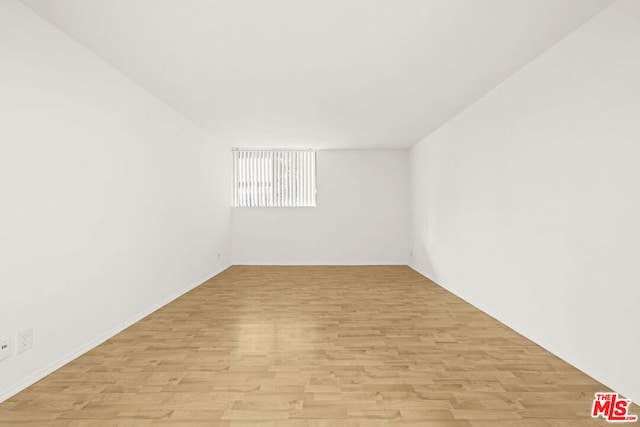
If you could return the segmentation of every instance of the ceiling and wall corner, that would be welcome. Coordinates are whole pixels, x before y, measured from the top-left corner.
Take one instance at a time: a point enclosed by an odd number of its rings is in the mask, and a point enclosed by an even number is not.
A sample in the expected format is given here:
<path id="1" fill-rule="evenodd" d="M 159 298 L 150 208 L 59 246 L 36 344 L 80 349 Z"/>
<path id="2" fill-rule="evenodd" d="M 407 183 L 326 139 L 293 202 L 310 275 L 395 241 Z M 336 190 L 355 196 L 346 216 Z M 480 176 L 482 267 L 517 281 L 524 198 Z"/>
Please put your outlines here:
<path id="1" fill-rule="evenodd" d="M 28 6 L 175 109 L 210 132 L 218 143 L 244 147 L 287 146 L 311 146 L 321 149 L 388 148 L 408 148 L 444 123 L 612 2 L 608 0 L 430 0 L 379 1 L 361 0 L 273 0 L 266 2 L 249 1 L 173 0 L 22 0 Z"/>

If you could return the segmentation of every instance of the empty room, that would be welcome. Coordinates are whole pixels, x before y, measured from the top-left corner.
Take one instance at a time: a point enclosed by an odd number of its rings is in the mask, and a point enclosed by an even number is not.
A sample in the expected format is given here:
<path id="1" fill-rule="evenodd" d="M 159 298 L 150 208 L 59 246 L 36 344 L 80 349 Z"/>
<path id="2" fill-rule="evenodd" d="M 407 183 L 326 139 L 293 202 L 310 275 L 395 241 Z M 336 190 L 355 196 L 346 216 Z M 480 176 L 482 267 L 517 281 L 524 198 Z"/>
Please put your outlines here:
<path id="1" fill-rule="evenodd" d="M 640 0 L 0 0 L 0 426 L 418 427 L 555 427 L 640 425 L 640 105 Z"/>

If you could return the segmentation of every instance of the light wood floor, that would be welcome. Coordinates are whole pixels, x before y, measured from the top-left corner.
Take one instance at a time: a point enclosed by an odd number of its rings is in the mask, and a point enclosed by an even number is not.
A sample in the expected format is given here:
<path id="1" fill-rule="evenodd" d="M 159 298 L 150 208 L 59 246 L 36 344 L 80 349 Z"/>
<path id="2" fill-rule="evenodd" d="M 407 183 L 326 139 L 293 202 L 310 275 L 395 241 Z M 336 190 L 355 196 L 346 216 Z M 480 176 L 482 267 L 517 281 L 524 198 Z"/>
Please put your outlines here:
<path id="1" fill-rule="evenodd" d="M 234 266 L 0 405 L 0 426 L 171 425 L 298 427 L 309 426 L 449 426 L 587 426 L 608 424 L 589 417 L 594 393 L 607 388 L 406 267 L 252 267 Z M 635 405 L 630 412 L 640 414 Z"/>

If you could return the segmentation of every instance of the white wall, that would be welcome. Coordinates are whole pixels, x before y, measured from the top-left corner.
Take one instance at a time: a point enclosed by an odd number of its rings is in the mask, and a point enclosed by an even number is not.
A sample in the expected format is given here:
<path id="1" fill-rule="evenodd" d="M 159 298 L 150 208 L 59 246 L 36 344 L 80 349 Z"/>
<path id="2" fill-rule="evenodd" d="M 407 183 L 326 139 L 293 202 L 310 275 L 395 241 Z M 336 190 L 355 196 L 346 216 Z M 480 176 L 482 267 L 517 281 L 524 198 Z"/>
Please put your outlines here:
<path id="1" fill-rule="evenodd" d="M 408 241 L 408 151 L 389 150 L 385 151 L 317 151 L 317 207 L 303 208 L 232 208 L 232 260 L 234 264 L 355 264 L 406 264 Z"/>
<path id="2" fill-rule="evenodd" d="M 229 263 L 230 230 L 228 150 L 217 149 L 200 130 L 17 2 L 6 0 L 0 1 L 0 335 L 14 338 L 17 331 L 33 326 L 35 334 L 34 349 L 0 362 L 0 401 L 149 312 L 224 268 Z"/>
<path id="3" fill-rule="evenodd" d="M 640 280 L 637 272 L 640 253 L 640 119 L 640 2 L 619 1 L 552 48 L 436 132 L 415 146 L 411 151 L 412 243 L 412 267 L 636 402 L 640 402 L 640 341 L 637 334 L 640 323 Z"/>

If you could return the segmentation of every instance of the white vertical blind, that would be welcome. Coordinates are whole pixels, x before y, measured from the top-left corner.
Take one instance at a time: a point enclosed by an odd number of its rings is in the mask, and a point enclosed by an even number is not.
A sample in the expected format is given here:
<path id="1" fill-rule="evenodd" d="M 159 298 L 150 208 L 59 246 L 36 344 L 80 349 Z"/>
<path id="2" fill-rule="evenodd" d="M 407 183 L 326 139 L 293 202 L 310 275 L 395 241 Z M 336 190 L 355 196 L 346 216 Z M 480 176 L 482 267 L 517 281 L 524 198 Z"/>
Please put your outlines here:
<path id="1" fill-rule="evenodd" d="M 315 178 L 316 170 L 315 151 L 311 150 L 233 150 L 233 190 L 232 205 L 239 207 L 269 207 L 292 206 L 299 207 L 316 205 L 316 197 Z"/>

